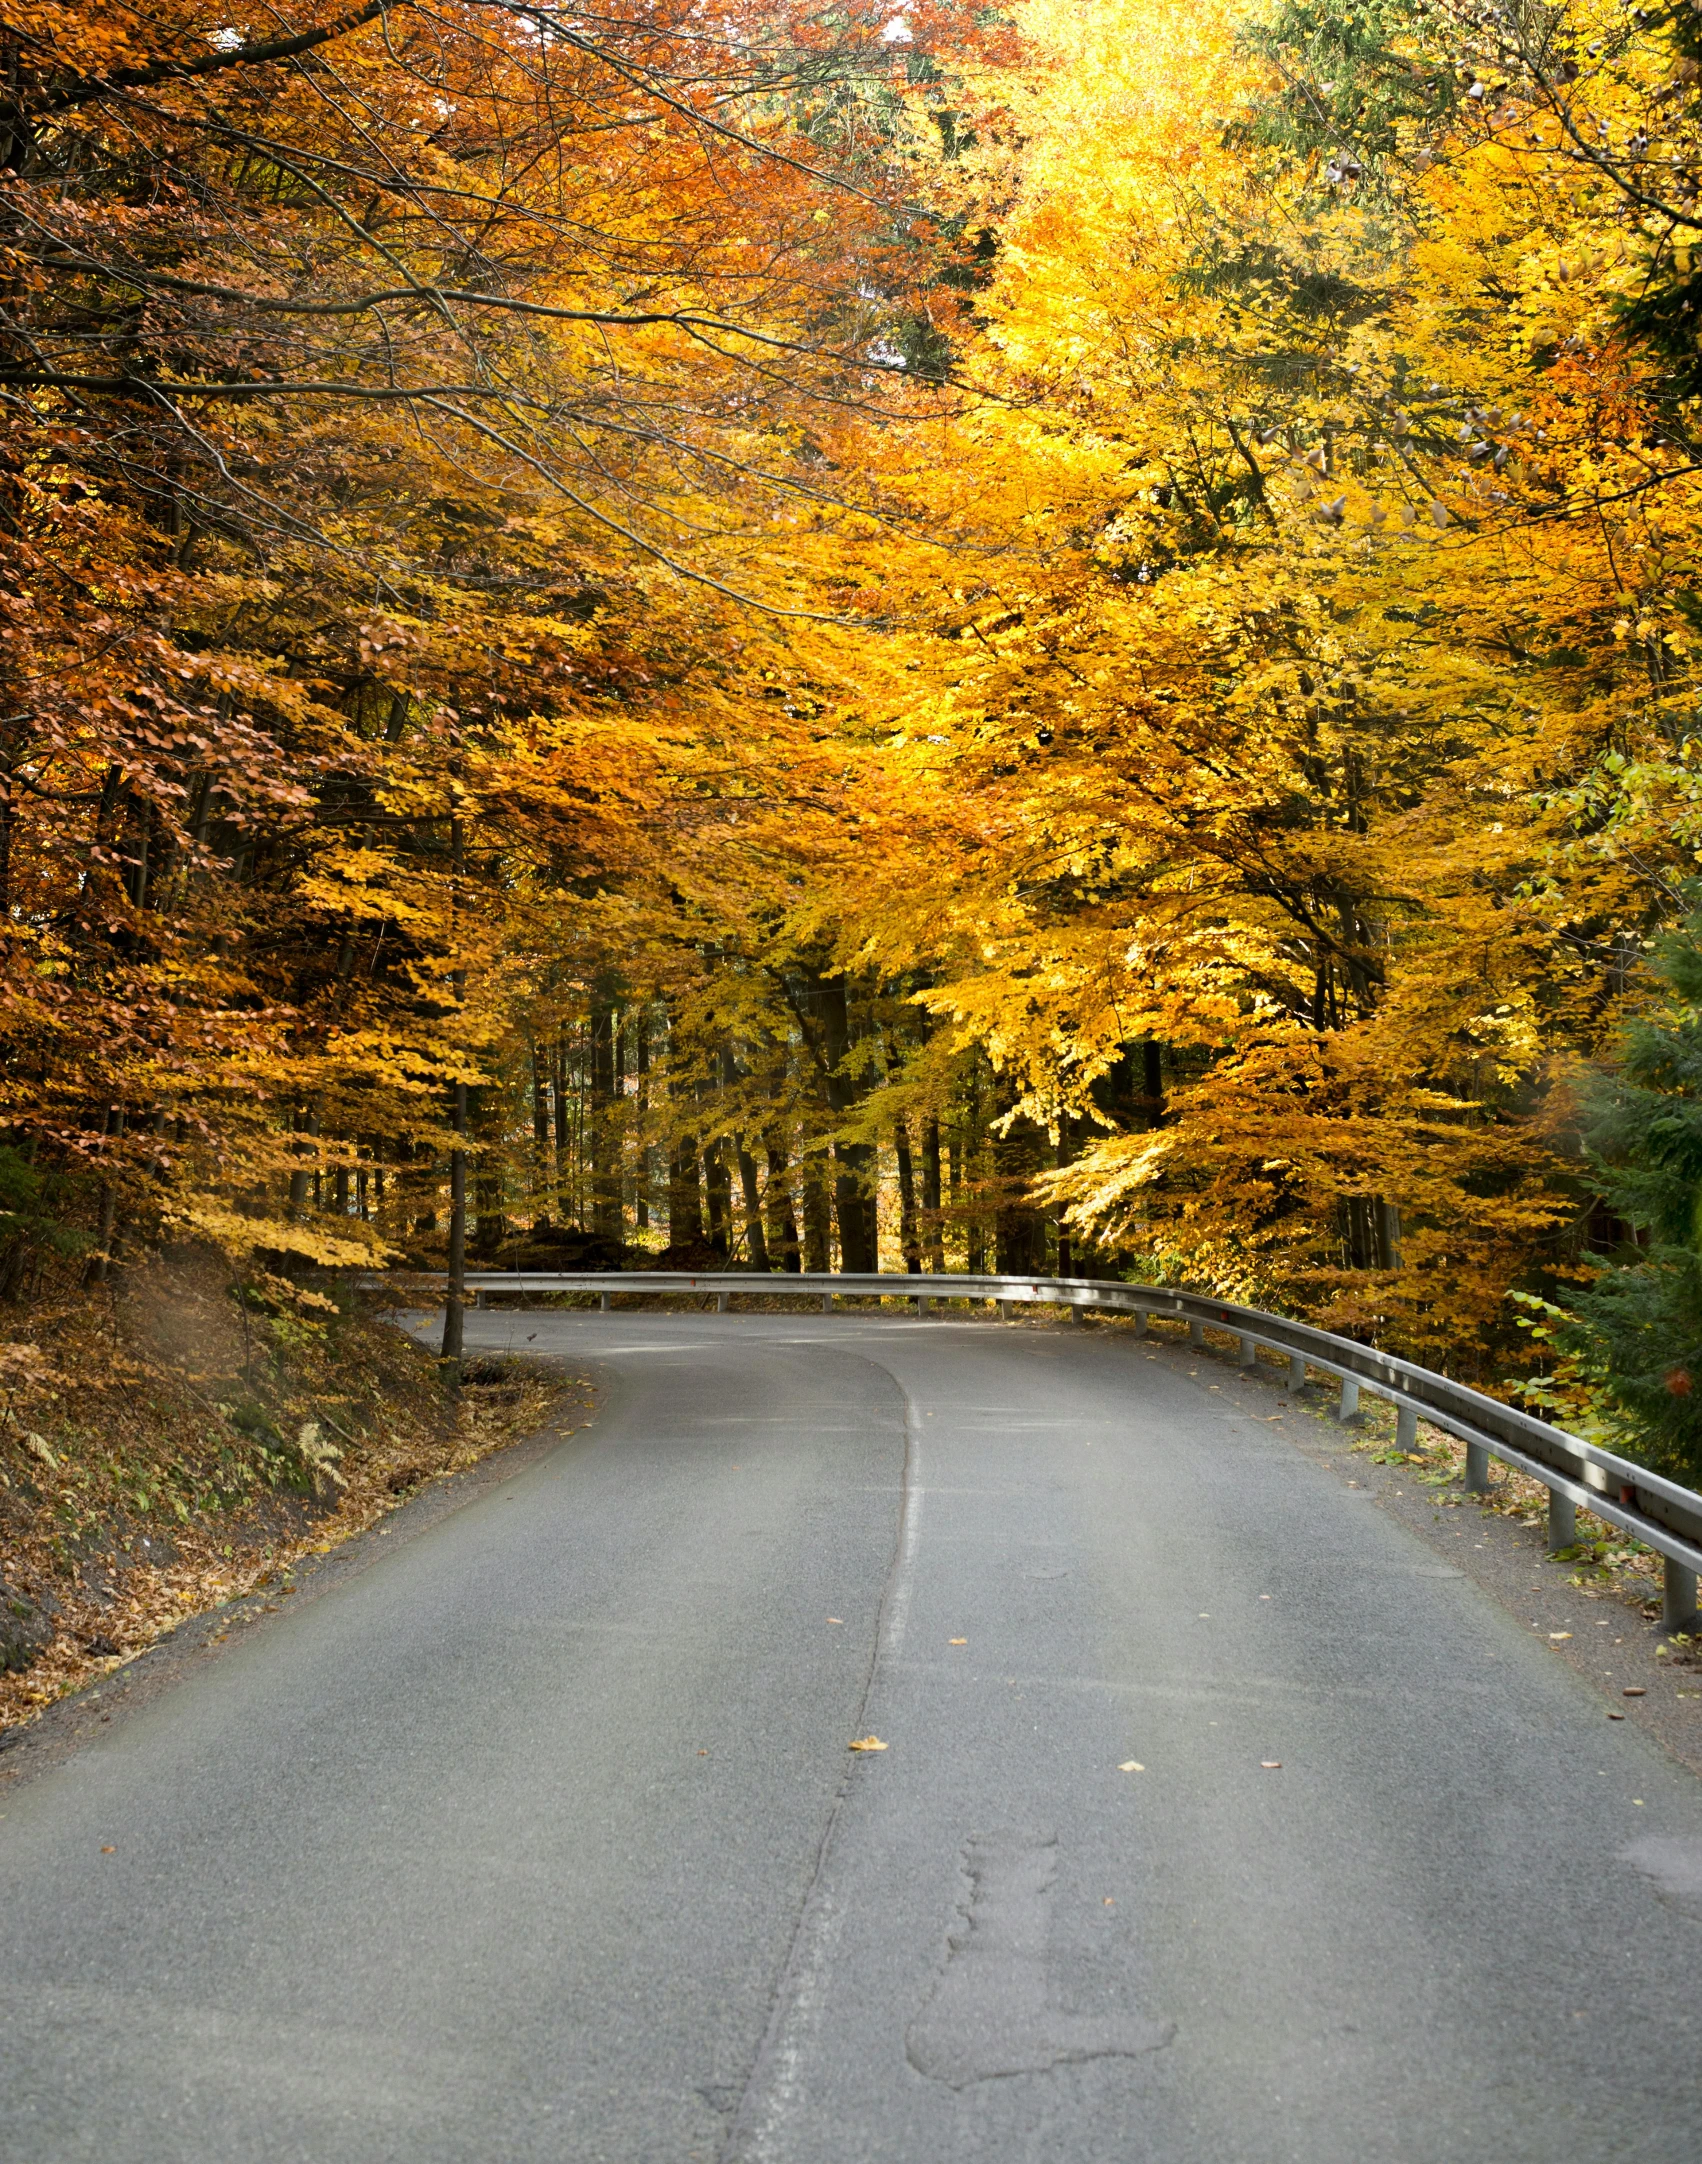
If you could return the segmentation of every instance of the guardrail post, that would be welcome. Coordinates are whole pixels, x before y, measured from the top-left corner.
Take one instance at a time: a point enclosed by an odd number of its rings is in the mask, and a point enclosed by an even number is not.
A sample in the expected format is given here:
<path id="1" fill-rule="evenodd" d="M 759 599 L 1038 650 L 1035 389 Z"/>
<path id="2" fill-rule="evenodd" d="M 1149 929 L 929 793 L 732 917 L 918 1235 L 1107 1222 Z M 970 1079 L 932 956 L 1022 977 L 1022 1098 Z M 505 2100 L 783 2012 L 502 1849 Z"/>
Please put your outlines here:
<path id="1" fill-rule="evenodd" d="M 918 1318 L 925 1317 L 930 1311 L 930 1298 L 924 1294 L 917 1294 L 916 1299 L 916 1306 Z"/>
<path id="2" fill-rule="evenodd" d="M 1399 1403 L 1397 1409 L 1396 1449 L 1409 1454 L 1415 1452 L 1417 1439 L 1417 1409 L 1409 1404 Z"/>
<path id="3" fill-rule="evenodd" d="M 1697 1573 L 1669 1558 L 1665 1560 L 1663 1582 L 1663 1628 L 1676 1631 L 1688 1631 L 1697 1621 Z"/>
<path id="4" fill-rule="evenodd" d="M 475 1310 L 483 1309 L 484 1305 L 484 1288 L 474 1288 L 471 1297 L 471 1304 Z"/>
<path id="5" fill-rule="evenodd" d="M 1548 1495 L 1548 1549 L 1553 1552 L 1572 1546 L 1577 1539 L 1575 1499 L 1552 1487 Z"/>
<path id="6" fill-rule="evenodd" d="M 1011 1319 L 1013 1303 L 1005 1299 L 999 1299 L 997 1303 L 999 1319 L 1004 1322 Z"/>
<path id="7" fill-rule="evenodd" d="M 1191 1346 L 1202 1347 L 1205 1345 L 1203 1324 L 1197 1320 L 1191 1320 L 1189 1324 L 1189 1341 Z"/>
<path id="8" fill-rule="evenodd" d="M 606 1291 L 600 1294 L 600 1310 L 604 1313 L 612 1312 L 612 1294 Z"/>
<path id="9" fill-rule="evenodd" d="M 1145 1336 L 1148 1332 L 1148 1310 L 1143 1307 L 1136 1307 L 1134 1311 L 1135 1334 Z"/>
<path id="10" fill-rule="evenodd" d="M 1073 1324 L 1085 1325 L 1088 1318 L 1088 1311 L 1086 1305 L 1081 1303 L 1072 1303 L 1070 1307 L 1070 1318 Z"/>
<path id="11" fill-rule="evenodd" d="M 829 1315 L 832 1311 L 833 1294 L 824 1292 L 821 1297 L 822 1312 Z"/>
<path id="12" fill-rule="evenodd" d="M 1486 1494 L 1490 1489 L 1489 1450 L 1486 1444 L 1468 1441 L 1466 1446 L 1464 1486 L 1469 1493 Z"/>
<path id="13" fill-rule="evenodd" d="M 1359 1403 L 1359 1384 L 1357 1380 L 1343 1377 L 1341 1381 L 1337 1420 L 1346 1423 L 1357 1419 Z"/>
<path id="14" fill-rule="evenodd" d="M 1306 1363 L 1304 1355 L 1300 1353 L 1291 1353 L 1287 1387 L 1290 1392 L 1297 1392 L 1303 1388 L 1306 1380 Z"/>
<path id="15" fill-rule="evenodd" d="M 1258 1350 L 1257 1342 L 1249 1336 L 1243 1334 L 1238 1341 L 1238 1364 L 1244 1368 L 1256 1367 Z"/>
<path id="16" fill-rule="evenodd" d="M 729 1304 L 731 1295 L 725 1291 L 717 1293 L 716 1300 L 716 1312 L 724 1314 L 729 1312 Z"/>

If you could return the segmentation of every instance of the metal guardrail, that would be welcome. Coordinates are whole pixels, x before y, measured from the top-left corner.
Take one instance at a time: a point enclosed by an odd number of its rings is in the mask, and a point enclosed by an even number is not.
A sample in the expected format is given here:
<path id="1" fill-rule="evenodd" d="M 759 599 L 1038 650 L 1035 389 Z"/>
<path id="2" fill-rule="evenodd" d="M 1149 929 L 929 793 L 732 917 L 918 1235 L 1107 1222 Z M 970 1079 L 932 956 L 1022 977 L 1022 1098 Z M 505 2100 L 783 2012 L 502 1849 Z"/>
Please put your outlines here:
<path id="1" fill-rule="evenodd" d="M 1135 1314 L 1143 1331 L 1149 1315 L 1187 1321 L 1193 1343 L 1204 1346 L 1208 1327 L 1235 1337 L 1241 1366 L 1253 1366 L 1261 1349 L 1288 1357 L 1290 1391 L 1302 1388 L 1311 1369 L 1340 1382 L 1339 1417 L 1352 1419 L 1362 1390 L 1396 1405 L 1398 1449 L 1413 1449 L 1419 1417 L 1466 1444 L 1465 1486 L 1471 1492 L 1487 1492 L 1491 1457 L 1543 1482 L 1548 1489 L 1550 1550 L 1573 1545 L 1578 1505 L 1627 1532 L 1664 1557 L 1664 1624 L 1672 1630 L 1697 1624 L 1697 1578 L 1702 1569 L 1702 1496 L 1648 1469 L 1431 1370 L 1300 1322 L 1185 1290 L 1095 1280 L 953 1274 L 897 1274 L 613 1272 L 468 1272 L 465 1287 L 477 1306 L 494 1293 L 581 1293 L 597 1295 L 606 1311 L 618 1295 L 692 1294 L 713 1297 L 723 1313 L 735 1297 L 819 1296 L 826 1313 L 837 1298 L 913 1300 L 922 1315 L 937 1301 L 992 1301 L 1007 1318 L 1013 1305 L 1035 1303 L 1068 1307 L 1080 1318 L 1093 1309 Z M 371 1283 L 442 1291 L 447 1281 L 442 1273 L 391 1273 Z"/>

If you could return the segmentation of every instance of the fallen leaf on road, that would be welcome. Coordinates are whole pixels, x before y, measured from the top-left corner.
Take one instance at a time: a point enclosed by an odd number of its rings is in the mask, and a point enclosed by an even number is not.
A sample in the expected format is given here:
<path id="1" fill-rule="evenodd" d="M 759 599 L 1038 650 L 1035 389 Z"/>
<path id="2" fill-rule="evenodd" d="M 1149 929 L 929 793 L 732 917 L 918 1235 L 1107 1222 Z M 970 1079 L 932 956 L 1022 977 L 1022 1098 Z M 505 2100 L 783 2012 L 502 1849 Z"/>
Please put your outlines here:
<path id="1" fill-rule="evenodd" d="M 1628 1717 L 1622 1712 L 1614 1711 L 1610 1711 L 1607 1716 L 1610 1720 L 1622 1721 Z"/>
<path id="2" fill-rule="evenodd" d="M 1639 1697 L 1647 1694 L 1645 1687 L 1623 1687 L 1622 1695 L 1629 1697 Z"/>
<path id="3" fill-rule="evenodd" d="M 1262 1770 L 1281 1770 L 1282 1762 L 1278 1761 L 1261 1761 Z"/>
<path id="4" fill-rule="evenodd" d="M 116 1852 L 114 1847 L 107 1846 L 101 1848 L 101 1853 L 105 1855 L 109 1855 Z"/>
<path id="5" fill-rule="evenodd" d="M 1120 1764 L 1117 1770 L 1124 1772 L 1145 1772 L 1145 1766 L 1133 1760 Z"/>
<path id="6" fill-rule="evenodd" d="M 842 1625 L 842 1619 L 830 1616 L 826 1620 L 829 1625 Z"/>
<path id="7" fill-rule="evenodd" d="M 1573 1634 L 1568 1631 L 1553 1631 L 1547 1634 L 1551 1642 L 1559 1642 L 1570 1638 Z"/>
<path id="8" fill-rule="evenodd" d="M 889 1746 L 875 1735 L 853 1740 L 848 1747 L 852 1750 L 859 1752 L 876 1752 L 885 1751 Z"/>
<path id="9" fill-rule="evenodd" d="M 963 1646 L 967 1644 L 966 1638 L 955 1638 L 948 1641 L 948 1643 L 954 1646 Z"/>

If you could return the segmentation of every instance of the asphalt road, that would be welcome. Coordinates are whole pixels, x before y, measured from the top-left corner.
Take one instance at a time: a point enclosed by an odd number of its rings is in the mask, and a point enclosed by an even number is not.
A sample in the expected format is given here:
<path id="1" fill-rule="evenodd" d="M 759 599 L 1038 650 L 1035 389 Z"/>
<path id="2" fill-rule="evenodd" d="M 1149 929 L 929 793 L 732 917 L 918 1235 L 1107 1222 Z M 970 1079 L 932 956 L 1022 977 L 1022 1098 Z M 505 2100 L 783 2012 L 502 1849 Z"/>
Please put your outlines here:
<path id="1" fill-rule="evenodd" d="M 130 2164 L 1079 2164 L 1575 2164 L 1702 2157 L 1695 1990 L 1702 1945 L 1702 1787 L 1418 1537 L 1175 1360 L 1120 1334 L 880 1317 L 470 1316 L 476 1344 L 566 1348 L 601 1375 L 606 1404 L 591 1428 L 297 1612 L 280 1614 L 7 1799 L 0 1827 L 0 2157 Z"/>

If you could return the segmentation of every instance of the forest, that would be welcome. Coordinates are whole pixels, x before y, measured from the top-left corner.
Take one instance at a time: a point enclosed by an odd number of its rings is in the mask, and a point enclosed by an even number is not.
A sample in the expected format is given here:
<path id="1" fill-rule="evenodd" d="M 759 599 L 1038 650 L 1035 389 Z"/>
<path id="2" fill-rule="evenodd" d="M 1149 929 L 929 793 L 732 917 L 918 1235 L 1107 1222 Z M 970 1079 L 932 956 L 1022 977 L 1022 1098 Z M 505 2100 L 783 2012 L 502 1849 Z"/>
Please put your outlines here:
<path id="1" fill-rule="evenodd" d="M 1586 0 L 914 0 L 640 0 L 613 14 L 512 0 L 115 0 L 103 5 L 6 4 L 0 292 L 0 1293 L 15 1364 L 34 1327 L 162 1252 L 198 1250 L 288 1279 L 410 1265 L 1031 1271 L 1183 1281 L 1311 1319 L 1532 1403 L 1692 1479 L 1702 1459 L 1702 730 L 1695 715 L 1702 626 L 1702 9 Z"/>

